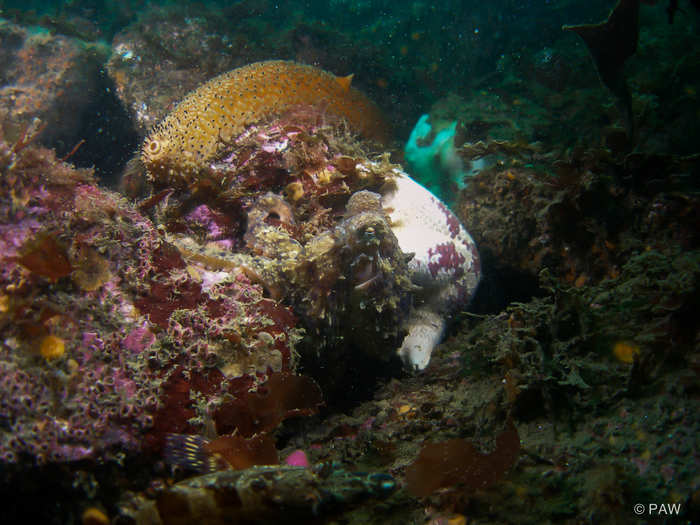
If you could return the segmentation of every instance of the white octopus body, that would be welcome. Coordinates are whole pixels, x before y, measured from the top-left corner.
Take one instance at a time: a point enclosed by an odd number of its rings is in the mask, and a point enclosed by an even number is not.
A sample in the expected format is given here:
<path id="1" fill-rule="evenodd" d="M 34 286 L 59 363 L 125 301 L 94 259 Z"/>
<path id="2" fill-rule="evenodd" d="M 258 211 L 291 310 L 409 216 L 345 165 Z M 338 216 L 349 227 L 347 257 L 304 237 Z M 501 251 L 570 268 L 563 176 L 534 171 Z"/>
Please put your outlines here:
<path id="1" fill-rule="evenodd" d="M 393 184 L 383 193 L 382 203 L 390 219 L 392 229 L 403 252 L 414 254 L 408 265 L 412 279 L 421 289 L 418 300 L 404 325 L 407 333 L 398 352 L 405 364 L 414 369 L 422 370 L 427 366 L 432 352 L 444 335 L 447 316 L 456 309 L 465 305 L 471 297 L 479 281 L 481 271 L 479 254 L 474 242 L 457 217 L 438 199 L 426 189 L 397 168 Z"/>

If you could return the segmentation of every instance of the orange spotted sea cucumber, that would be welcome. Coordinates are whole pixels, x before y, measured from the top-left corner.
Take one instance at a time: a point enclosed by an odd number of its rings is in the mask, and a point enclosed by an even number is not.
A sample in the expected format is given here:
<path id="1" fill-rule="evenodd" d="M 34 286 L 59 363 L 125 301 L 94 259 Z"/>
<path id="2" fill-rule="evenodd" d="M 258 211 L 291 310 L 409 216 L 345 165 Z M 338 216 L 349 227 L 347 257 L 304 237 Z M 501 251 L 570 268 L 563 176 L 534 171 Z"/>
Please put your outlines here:
<path id="1" fill-rule="evenodd" d="M 318 68 L 289 61 L 274 60 L 254 63 L 230 71 L 210 80 L 186 96 L 169 115 L 153 129 L 142 148 L 141 158 L 151 177 L 186 178 L 195 175 L 221 152 L 222 148 L 250 125 L 272 115 L 282 113 L 300 105 L 317 106 L 327 113 L 344 118 L 353 129 L 369 138 L 385 141 L 389 131 L 377 106 L 358 90 L 349 86 L 351 77 L 339 77 Z"/>

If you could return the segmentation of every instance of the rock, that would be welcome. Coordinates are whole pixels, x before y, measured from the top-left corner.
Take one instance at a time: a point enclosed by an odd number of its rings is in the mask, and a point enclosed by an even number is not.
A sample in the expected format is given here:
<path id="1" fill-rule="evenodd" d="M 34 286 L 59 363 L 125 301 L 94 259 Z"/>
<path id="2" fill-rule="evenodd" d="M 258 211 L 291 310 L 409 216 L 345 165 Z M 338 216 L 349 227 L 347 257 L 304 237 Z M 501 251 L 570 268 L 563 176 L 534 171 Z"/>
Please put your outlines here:
<path id="1" fill-rule="evenodd" d="M 29 30 L 5 21 L 0 21 L 0 112 L 6 114 L 4 119 L 5 131 L 9 138 L 17 138 L 34 118 L 40 118 L 45 125 L 41 138 L 43 142 L 52 143 L 65 136 L 72 136 L 90 99 L 85 94 L 95 89 L 99 69 L 109 53 L 104 45 L 83 42 L 73 38 Z"/>

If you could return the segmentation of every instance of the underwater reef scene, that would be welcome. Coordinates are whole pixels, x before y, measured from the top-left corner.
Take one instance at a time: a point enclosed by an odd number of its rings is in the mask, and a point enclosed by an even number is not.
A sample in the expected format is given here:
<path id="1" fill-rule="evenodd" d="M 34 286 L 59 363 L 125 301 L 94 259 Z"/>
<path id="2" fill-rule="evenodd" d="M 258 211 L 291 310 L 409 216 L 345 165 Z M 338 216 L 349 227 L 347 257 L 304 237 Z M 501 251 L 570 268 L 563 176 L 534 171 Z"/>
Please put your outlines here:
<path id="1" fill-rule="evenodd" d="M 700 523 L 700 141 L 700 2 L 693 0 L 372 1 L 82 1 L 7 0 L 0 8 L 0 523 L 152 525 L 202 523 L 398 524 Z"/>

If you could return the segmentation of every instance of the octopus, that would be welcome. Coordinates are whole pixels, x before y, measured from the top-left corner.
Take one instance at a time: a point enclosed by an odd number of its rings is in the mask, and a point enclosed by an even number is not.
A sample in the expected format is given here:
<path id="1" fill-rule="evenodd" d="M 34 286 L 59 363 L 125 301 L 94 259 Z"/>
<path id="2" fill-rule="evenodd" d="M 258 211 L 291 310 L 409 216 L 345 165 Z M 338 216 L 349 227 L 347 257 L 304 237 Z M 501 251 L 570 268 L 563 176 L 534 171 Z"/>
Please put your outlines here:
<path id="1" fill-rule="evenodd" d="M 220 251 L 213 252 L 217 261 L 229 267 L 245 268 L 249 276 L 261 283 L 275 298 L 292 304 L 294 311 L 306 321 L 306 329 L 320 342 L 326 340 L 326 350 L 333 353 L 333 361 L 343 361 L 345 349 L 358 348 L 368 355 L 381 358 L 386 357 L 386 343 L 398 344 L 407 305 L 417 288 L 411 279 L 407 256 L 401 249 L 381 202 L 382 196 L 372 191 L 362 190 L 353 193 L 345 204 L 342 218 L 332 226 L 322 229 L 306 239 L 298 239 L 293 208 L 281 195 L 269 192 L 258 197 L 248 208 L 244 250 L 233 254 Z M 209 258 L 213 253 L 185 236 L 171 236 L 170 240 L 192 259 L 195 252 Z"/>
<path id="2" fill-rule="evenodd" d="M 350 472 L 332 464 L 318 464 L 311 468 L 281 465 L 273 466 L 258 466 L 243 470 L 223 470 L 187 479 L 168 487 L 162 488 L 150 497 L 132 494 L 120 504 L 120 523 L 132 523 L 136 525 L 174 525 L 196 523 L 206 523 L 210 525 L 237 523 L 256 523 L 280 520 L 285 523 L 310 520 L 326 513 L 372 498 L 386 498 L 396 490 L 396 483 L 391 475 L 380 473 Z"/>
<path id="3" fill-rule="evenodd" d="M 358 348 L 374 357 L 398 356 L 409 369 L 424 370 L 443 335 L 452 312 L 467 305 L 480 279 L 480 258 L 474 241 L 447 206 L 411 178 L 384 153 L 368 153 L 369 145 L 356 134 L 371 136 L 380 127 L 377 109 L 365 98 L 328 72 L 288 62 L 273 61 L 249 65 L 217 78 L 191 93 L 146 139 L 141 154 L 159 209 L 157 220 L 173 232 L 170 240 L 187 256 L 202 261 L 222 261 L 220 268 L 244 268 L 247 275 L 262 284 L 273 299 L 288 303 L 303 320 L 309 335 L 329 342 L 321 347 L 333 353 L 339 364 Z M 211 217 L 226 217 L 227 226 L 190 227 L 187 211 L 204 206 Z M 321 107 L 307 106 L 322 92 Z M 336 119 L 325 119 L 329 113 L 343 118 L 346 125 Z M 237 103 L 250 109 L 239 111 Z"/>

